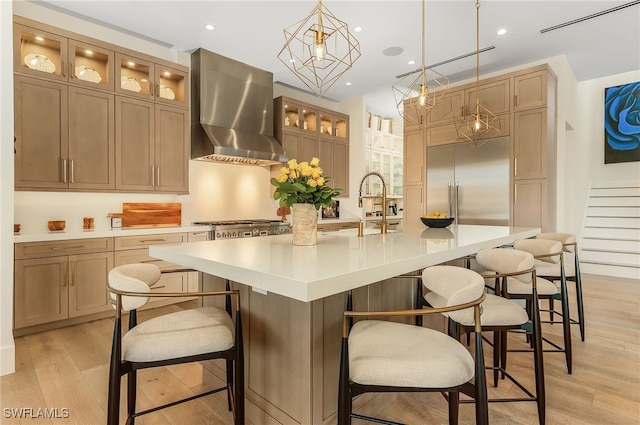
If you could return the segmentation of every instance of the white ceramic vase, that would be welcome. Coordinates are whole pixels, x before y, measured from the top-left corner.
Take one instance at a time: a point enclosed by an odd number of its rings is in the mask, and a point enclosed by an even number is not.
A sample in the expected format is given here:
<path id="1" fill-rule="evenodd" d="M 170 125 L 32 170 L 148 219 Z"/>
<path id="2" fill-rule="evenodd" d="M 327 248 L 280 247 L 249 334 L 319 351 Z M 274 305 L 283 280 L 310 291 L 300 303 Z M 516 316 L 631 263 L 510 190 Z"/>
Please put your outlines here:
<path id="1" fill-rule="evenodd" d="M 300 203 L 292 204 L 292 244 L 298 246 L 312 246 L 317 244 L 317 226 L 318 212 L 313 204 Z"/>

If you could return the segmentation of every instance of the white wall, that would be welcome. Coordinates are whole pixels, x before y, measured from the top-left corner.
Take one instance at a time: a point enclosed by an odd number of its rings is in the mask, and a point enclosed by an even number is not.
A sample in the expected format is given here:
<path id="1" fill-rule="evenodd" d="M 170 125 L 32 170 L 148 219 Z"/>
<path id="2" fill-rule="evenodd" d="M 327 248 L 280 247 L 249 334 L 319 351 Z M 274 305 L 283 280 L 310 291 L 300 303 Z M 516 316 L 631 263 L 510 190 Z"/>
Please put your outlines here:
<path id="1" fill-rule="evenodd" d="M 15 348 L 12 334 L 13 300 L 13 234 L 10 227 L 13 223 L 13 187 L 14 183 L 13 156 L 13 74 L 12 66 L 7 64 L 12 64 L 12 1 L 0 1 L 0 62 L 5 66 L 0 66 L 0 179 L 1 184 L 0 193 L 0 375 L 11 373 L 15 370 Z"/>

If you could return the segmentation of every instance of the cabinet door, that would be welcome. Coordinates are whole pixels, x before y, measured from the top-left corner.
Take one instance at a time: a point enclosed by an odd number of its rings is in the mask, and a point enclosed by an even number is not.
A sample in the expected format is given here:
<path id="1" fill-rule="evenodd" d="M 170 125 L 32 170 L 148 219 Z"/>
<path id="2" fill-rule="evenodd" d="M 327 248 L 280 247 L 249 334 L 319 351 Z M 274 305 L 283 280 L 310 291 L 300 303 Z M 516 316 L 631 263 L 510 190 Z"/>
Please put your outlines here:
<path id="1" fill-rule="evenodd" d="M 71 82 L 91 88 L 98 88 L 110 91 L 114 91 L 114 64 L 115 54 L 113 51 L 105 49 L 86 43 L 70 39 L 68 44 L 69 52 L 69 78 Z"/>
<path id="2" fill-rule="evenodd" d="M 333 187 L 342 188 L 342 190 L 339 197 L 349 197 L 349 144 L 345 142 L 341 142 L 336 140 L 333 147 Z"/>
<path id="3" fill-rule="evenodd" d="M 67 86 L 59 83 L 24 77 L 16 76 L 14 80 L 15 95 L 14 99 L 15 147 L 15 188 L 48 188 L 59 189 L 68 187 L 66 172 L 68 153 L 68 95 Z"/>
<path id="4" fill-rule="evenodd" d="M 404 141 L 404 185 L 420 184 L 424 183 L 426 151 L 426 148 L 424 140 L 424 132 L 420 130 L 417 131 L 405 132 Z"/>
<path id="5" fill-rule="evenodd" d="M 153 160 L 154 156 L 154 103 L 117 96 L 116 101 L 116 189 L 140 191 L 150 191 L 154 189 L 155 177 Z"/>
<path id="6" fill-rule="evenodd" d="M 15 261 L 14 292 L 14 328 L 21 328 L 64 319 L 68 318 L 68 261 L 66 256 Z"/>
<path id="7" fill-rule="evenodd" d="M 289 159 L 295 159 L 299 162 L 305 161 L 309 161 L 314 157 L 319 157 L 318 137 L 309 135 L 286 131 L 287 132 L 283 132 L 283 147 Z M 326 164 L 321 160 L 320 166 L 324 169 Z"/>
<path id="8" fill-rule="evenodd" d="M 14 71 L 20 73 L 28 74 L 53 80 L 68 81 L 68 69 L 67 56 L 68 40 L 64 37 L 26 26 L 14 24 Z"/>
<path id="9" fill-rule="evenodd" d="M 519 110 L 547 106 L 548 89 L 547 85 L 548 71 L 541 71 L 519 75 L 514 77 L 514 110 Z"/>
<path id="10" fill-rule="evenodd" d="M 547 108 L 540 108 L 521 112 L 514 113 L 514 178 L 519 179 L 531 179 L 547 177 Z"/>
<path id="11" fill-rule="evenodd" d="M 107 287 L 109 271 L 113 268 L 113 252 L 105 252 L 107 253 L 84 254 L 69 257 L 69 317 L 76 317 L 89 314 L 109 311 L 112 307 L 108 300 Z"/>
<path id="12" fill-rule="evenodd" d="M 69 87 L 69 187 L 81 189 L 115 189 L 115 152 L 114 95 L 107 93 L 73 87 Z"/>
<path id="13" fill-rule="evenodd" d="M 518 180 L 514 181 L 513 226 L 536 227 L 540 227 L 543 232 L 552 230 L 547 229 L 547 214 L 549 214 L 547 202 L 547 179 L 534 179 L 532 180 Z"/>
<path id="14" fill-rule="evenodd" d="M 154 66 L 152 62 L 115 52 L 115 91 L 129 96 L 133 96 L 147 100 L 152 100 L 154 97 Z"/>
<path id="15" fill-rule="evenodd" d="M 445 93 L 440 100 L 436 103 L 428 117 L 428 124 L 444 124 L 453 122 L 455 118 L 462 116 L 465 98 L 465 94 L 464 90 L 456 90 Z"/>
<path id="16" fill-rule="evenodd" d="M 436 146 L 440 145 L 456 143 L 460 141 L 457 130 L 456 124 L 452 123 L 448 124 L 433 126 L 431 126 L 426 130 L 427 134 L 427 146 Z"/>
<path id="17" fill-rule="evenodd" d="M 403 209 L 403 225 L 410 228 L 419 227 L 423 227 L 420 217 L 425 213 L 424 194 L 422 185 L 412 185 L 408 186 L 406 184 L 404 188 Z"/>
<path id="18" fill-rule="evenodd" d="M 155 73 L 154 98 L 161 102 L 177 106 L 188 107 L 189 103 L 188 77 L 188 73 L 169 67 L 162 65 L 154 64 Z"/>
<path id="19" fill-rule="evenodd" d="M 188 192 L 188 159 L 190 155 L 189 134 L 189 119 L 187 110 L 161 105 L 155 105 L 155 177 L 153 180 L 156 190 L 164 192 L 177 192 L 184 193 Z"/>
<path id="20" fill-rule="evenodd" d="M 484 107 L 495 114 L 505 113 L 510 111 L 510 79 L 506 79 L 490 83 L 480 84 L 478 89 L 480 93 L 480 105 Z M 477 93 L 477 89 L 474 87 L 466 90 L 467 95 L 466 112 L 465 110 L 467 116 L 475 112 Z"/>

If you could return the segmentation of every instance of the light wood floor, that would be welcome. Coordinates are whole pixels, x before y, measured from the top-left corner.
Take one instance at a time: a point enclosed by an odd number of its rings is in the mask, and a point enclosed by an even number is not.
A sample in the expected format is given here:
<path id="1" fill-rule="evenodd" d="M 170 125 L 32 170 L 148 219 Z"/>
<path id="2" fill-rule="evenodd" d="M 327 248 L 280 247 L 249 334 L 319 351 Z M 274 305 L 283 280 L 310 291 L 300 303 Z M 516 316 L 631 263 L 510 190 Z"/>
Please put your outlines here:
<path id="1" fill-rule="evenodd" d="M 577 326 L 573 327 L 574 362 L 572 375 L 567 375 L 563 354 L 545 353 L 545 368 L 547 395 L 547 425 L 587 424 L 636 425 L 640 423 L 640 281 L 584 275 L 584 281 L 587 337 L 585 342 L 580 342 Z M 111 318 L 23 337 L 16 339 L 16 373 L 2 377 L 0 391 L 1 403 L 0 424 L 59 424 L 100 425 L 106 422 L 107 379 L 112 327 Z M 446 403 L 439 394 L 385 394 L 377 396 L 358 411 L 412 424 L 447 424 Z M 142 371 L 139 376 L 139 409 L 203 390 L 202 369 L 198 364 Z M 141 417 L 136 421 L 138 425 L 168 425 L 231 424 L 231 416 L 226 409 L 226 396 L 221 393 Z M 490 404 L 490 424 L 518 425 L 538 424 L 535 403 Z M 58 409 L 59 417 L 68 408 L 69 417 L 56 419 L 39 418 L 25 419 L 8 418 L 6 408 L 32 408 L 34 413 L 40 408 Z M 509 369 L 515 376 L 525 376 L 524 382 L 533 387 L 532 361 L 530 354 L 511 353 L 509 357 Z M 474 424 L 473 404 L 461 406 L 461 424 Z M 181 308 L 176 305 L 140 313 L 141 319 Z M 543 332 L 559 340 L 561 325 L 545 325 Z M 506 381 L 500 381 L 498 394 L 515 394 L 516 389 Z M 366 422 L 354 420 L 353 425 L 360 425 Z"/>

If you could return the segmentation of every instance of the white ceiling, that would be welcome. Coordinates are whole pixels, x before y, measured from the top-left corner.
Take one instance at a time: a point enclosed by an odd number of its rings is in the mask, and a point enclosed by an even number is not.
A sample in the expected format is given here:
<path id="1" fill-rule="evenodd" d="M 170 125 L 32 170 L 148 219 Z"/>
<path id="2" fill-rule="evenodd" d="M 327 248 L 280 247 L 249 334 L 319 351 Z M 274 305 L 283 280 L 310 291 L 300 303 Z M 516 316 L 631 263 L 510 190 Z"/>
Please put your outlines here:
<path id="1" fill-rule="evenodd" d="M 564 54 L 579 81 L 640 69 L 640 2 L 628 0 L 578 1 L 482 0 L 480 11 L 480 48 L 495 46 L 493 50 L 480 54 L 481 75 Z M 306 17 L 317 4 L 315 0 L 280 1 L 210 0 L 206 1 L 150 0 L 107 1 L 101 0 L 47 0 L 39 3 L 129 32 L 138 34 L 181 51 L 192 51 L 200 47 L 272 72 L 276 81 L 304 89 L 308 89 L 276 58 L 285 41 L 283 29 Z M 421 63 L 421 2 L 417 0 L 402 1 L 324 0 L 323 5 L 352 28 L 359 25 L 364 29 L 355 35 L 360 44 L 362 56 L 354 65 L 326 94 L 327 98 L 340 101 L 364 95 L 371 111 L 387 116 L 396 116 L 391 86 L 397 81 L 396 76 L 418 68 Z M 475 52 L 475 0 L 428 0 L 426 4 L 426 66 Z M 434 68 L 453 83 L 475 77 L 476 58 L 472 56 Z M 636 3 L 617 11 L 542 34 L 540 30 L 630 3 Z M 400 46 L 405 52 L 397 56 L 384 56 L 383 49 Z M 495 32 L 502 27 L 507 29 L 507 35 L 499 36 Z M 214 32 L 203 29 L 208 22 L 215 26 Z M 410 59 L 416 60 L 416 65 L 407 65 Z"/>

